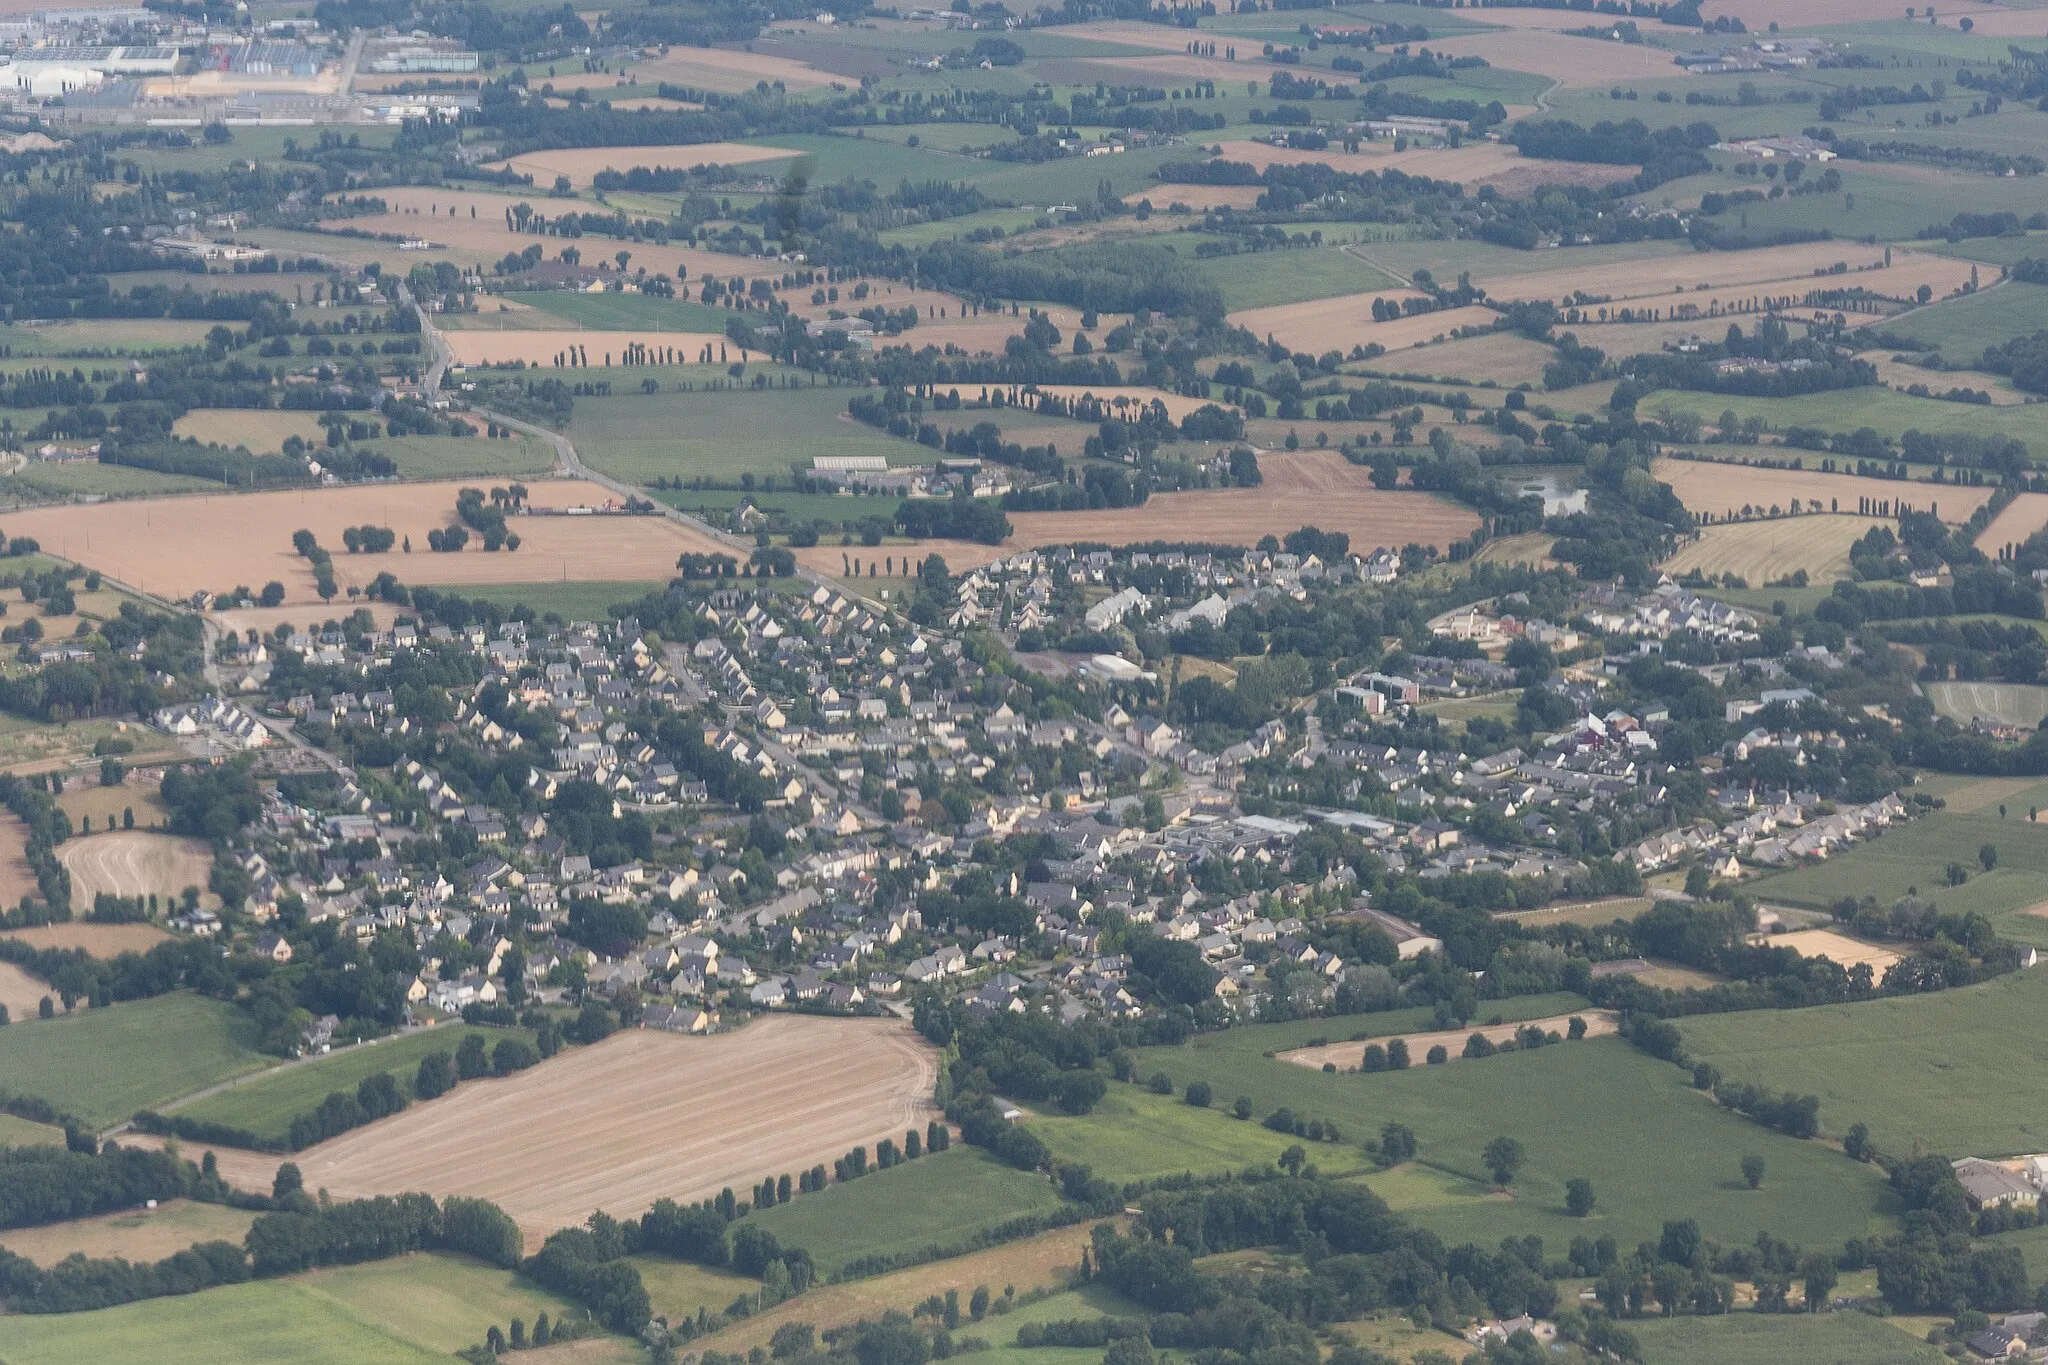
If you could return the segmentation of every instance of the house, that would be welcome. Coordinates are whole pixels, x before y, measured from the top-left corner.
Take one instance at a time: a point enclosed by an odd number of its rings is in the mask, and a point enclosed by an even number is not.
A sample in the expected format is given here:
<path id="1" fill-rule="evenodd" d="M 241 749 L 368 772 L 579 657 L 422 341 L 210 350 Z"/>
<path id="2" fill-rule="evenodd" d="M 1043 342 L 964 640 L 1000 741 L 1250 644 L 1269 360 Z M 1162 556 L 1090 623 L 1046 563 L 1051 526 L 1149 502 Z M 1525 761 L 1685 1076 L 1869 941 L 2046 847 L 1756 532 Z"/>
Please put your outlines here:
<path id="1" fill-rule="evenodd" d="M 275 933 L 266 933 L 259 936 L 256 942 L 256 953 L 281 964 L 291 962 L 293 950 L 288 940 Z"/>
<path id="2" fill-rule="evenodd" d="M 1973 1207 L 1980 1209 L 1995 1207 L 2037 1207 L 2040 1194 L 2023 1174 L 1996 1163 L 1971 1156 L 1953 1163 L 1957 1180 L 1963 1187 Z"/>

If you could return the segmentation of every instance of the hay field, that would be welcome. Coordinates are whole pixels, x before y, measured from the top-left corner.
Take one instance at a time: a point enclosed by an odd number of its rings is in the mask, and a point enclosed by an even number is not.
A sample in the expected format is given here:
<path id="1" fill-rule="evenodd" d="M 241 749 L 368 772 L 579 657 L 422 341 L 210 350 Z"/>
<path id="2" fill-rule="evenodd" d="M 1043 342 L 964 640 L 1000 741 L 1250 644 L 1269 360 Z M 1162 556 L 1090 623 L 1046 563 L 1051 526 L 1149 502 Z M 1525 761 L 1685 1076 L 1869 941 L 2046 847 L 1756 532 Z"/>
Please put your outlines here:
<path id="1" fill-rule="evenodd" d="M 1496 301 L 1547 300 L 1560 303 L 1576 292 L 1610 296 L 1615 300 L 1669 300 L 1674 305 L 1712 296 L 1712 292 L 1780 282 L 1785 288 L 1748 290 L 1760 294 L 1804 293 L 1806 289 L 1831 285 L 1860 285 L 1903 298 L 1926 282 L 1941 297 L 1968 280 L 1969 263 L 1927 252 L 1894 250 L 1891 267 L 1883 267 L 1884 248 L 1834 240 L 1728 252 L 1674 251 L 1668 256 L 1630 261 L 1626 264 L 1570 265 L 1515 274 L 1474 278 Z M 1839 262 L 1850 266 L 1847 275 L 1816 277 L 1812 272 L 1831 268 Z"/>
<path id="2" fill-rule="evenodd" d="M 177 1198 L 160 1203 L 154 1210 L 136 1208 L 36 1227 L 0 1231 L 0 1247 L 47 1267 L 76 1252 L 91 1258 L 119 1257 L 138 1262 L 152 1262 L 178 1253 L 203 1240 L 225 1240 L 239 1244 L 256 1216 L 251 1212 Z"/>
<path id="3" fill-rule="evenodd" d="M 1993 406 L 2019 406 L 2029 401 L 2028 397 L 2012 388 L 2008 379 L 1982 371 L 1970 370 L 1931 371 L 1916 365 L 1891 359 L 1889 353 L 1867 353 L 1861 356 L 1876 369 L 1880 383 L 1903 391 L 1918 383 L 1939 394 L 1957 386 L 1988 393 Z"/>
<path id="4" fill-rule="evenodd" d="M 1246 163 L 1260 170 L 1270 165 L 1322 164 L 1346 173 L 1395 170 L 1411 175 L 1458 182 L 1469 188 L 1492 184 L 1504 194 L 1519 195 L 1540 184 L 1605 185 L 1634 175 L 1638 167 L 1522 157 L 1516 149 L 1504 143 L 1481 142 L 1458 148 L 1412 148 L 1398 153 L 1390 143 L 1368 143 L 1359 151 L 1293 149 L 1255 140 L 1221 141 L 1223 160 Z"/>
<path id="5" fill-rule="evenodd" d="M 2048 526 L 2048 493 L 2020 493 L 2008 506 L 1998 513 L 1973 543 L 1980 551 L 1995 557 L 1998 550 L 2008 545 L 2018 545 Z"/>
<path id="6" fill-rule="evenodd" d="M 1491 380 L 1504 387 L 1522 383 L 1540 383 L 1544 367 L 1557 357 L 1555 349 L 1508 330 L 1477 337 L 1464 338 L 1431 347 L 1425 356 L 1395 355 L 1363 364 L 1366 371 L 1424 372 L 1446 378 L 1476 384 Z"/>
<path id="7" fill-rule="evenodd" d="M 1371 306 L 1373 299 L 1409 297 L 1414 291 L 1393 290 L 1367 293 L 1245 310 L 1228 315 L 1230 323 L 1247 328 L 1261 338 L 1271 335 L 1289 348 L 1319 353 L 1333 348 L 1348 352 L 1353 346 L 1377 343 L 1392 353 L 1425 344 L 1456 329 L 1469 327 L 1492 328 L 1502 315 L 1480 305 L 1434 311 L 1385 322 L 1372 321 Z"/>
<path id="8" fill-rule="evenodd" d="M 781 82 L 789 89 L 813 88 L 834 83 L 832 75 L 807 63 L 762 53 L 720 49 L 674 46 L 662 57 L 637 59 L 623 69 L 638 77 L 643 85 L 665 82 L 729 93 L 752 90 L 758 81 Z"/>
<path id="9" fill-rule="evenodd" d="M 1607 86 L 1617 81 L 1681 79 L 1691 74 L 1672 64 L 1668 52 L 1646 44 L 1628 44 L 1575 37 L 1553 31 L 1527 30 L 1515 32 L 1449 36 L 1431 39 L 1431 50 L 1453 56 L 1481 56 L 1494 66 L 1545 76 L 1566 88 Z M 1589 15 L 1586 23 L 1597 23 L 1602 16 Z"/>
<path id="10" fill-rule="evenodd" d="M 1790 948 L 1809 958 L 1825 957 L 1845 968 L 1863 964 L 1869 964 L 1880 980 L 1889 967 L 1902 959 L 1902 954 L 1889 948 L 1864 943 L 1825 929 L 1812 929 L 1764 937 L 1758 941 L 1767 946 Z"/>
<path id="11" fill-rule="evenodd" d="M 623 363 L 629 347 L 637 343 L 663 359 L 660 364 L 678 366 L 704 363 L 702 349 L 711 345 L 717 364 L 728 349 L 733 360 L 750 361 L 753 357 L 722 335 L 694 332 L 589 331 L 572 329 L 524 330 L 453 330 L 443 333 L 457 364 L 481 366 L 521 363 L 531 366 L 550 367 L 572 346 L 581 347 L 591 367 L 601 368 Z"/>
<path id="12" fill-rule="evenodd" d="M 1512 1039 L 1519 1028 L 1534 1026 L 1546 1032 L 1566 1033 L 1572 1015 L 1561 1015 L 1532 1021 L 1403 1035 L 1411 1056 L 1411 1065 L 1422 1066 L 1430 1049 L 1440 1045 L 1448 1049 L 1453 1060 L 1458 1060 L 1462 1049 L 1473 1033 L 1481 1034 L 1496 1045 Z M 1332 1062 L 1343 1072 L 1360 1068 L 1366 1042 L 1348 1042 L 1301 1048 L 1278 1052 L 1277 1059 L 1318 1071 Z M 1612 1011 L 1588 1009 L 1575 1014 L 1584 1020 L 1588 1038 L 1618 1031 L 1619 1015 Z"/>
<path id="13" fill-rule="evenodd" d="M 280 452 L 287 438 L 295 435 L 316 447 L 324 442 L 325 433 L 316 420 L 319 414 L 301 411 L 263 411 L 240 409 L 194 409 L 177 419 L 172 429 L 174 435 L 230 447 L 243 446 L 258 454 Z"/>
<path id="14" fill-rule="evenodd" d="M 55 999 L 56 993 L 50 984 L 32 975 L 11 963 L 0 962 L 0 1004 L 6 1008 L 9 1019 L 15 1023 L 37 1019 L 39 1003 L 45 997 Z"/>
<path id="15" fill-rule="evenodd" d="M 1990 497 L 1994 489 L 1877 479 L 1809 470 L 1786 470 L 1663 458 L 1653 463 L 1653 477 L 1670 485 L 1690 511 L 1726 516 L 1745 506 L 1789 505 L 1793 498 L 1853 508 L 1859 498 L 1875 498 L 1922 508 L 1936 505 L 1943 520 L 1960 524 Z"/>
<path id="16" fill-rule="evenodd" d="M 200 590 L 280 580 L 288 591 L 283 619 L 322 619 L 346 612 L 345 598 L 324 605 L 313 591 L 312 568 L 290 550 L 290 534 L 297 528 L 311 529 L 323 546 L 335 547 L 334 574 L 341 585 L 367 586 L 378 572 L 389 570 L 406 583 L 428 585 L 632 580 L 667 581 L 684 550 L 730 552 L 730 546 L 658 516 L 520 516 L 511 523 L 524 542 L 517 552 L 484 553 L 474 539 L 464 552 L 436 555 L 425 550 L 427 532 L 452 522 L 456 493 L 470 482 L 453 480 L 412 484 L 382 484 L 34 509 L 10 515 L 8 534 L 35 536 L 45 547 L 149 591 L 176 597 Z M 531 480 L 529 502 L 536 507 L 604 506 L 612 499 L 607 489 L 579 480 Z M 344 527 L 366 523 L 387 526 L 414 543 L 415 553 L 351 554 L 339 552 Z M 250 536 L 250 526 L 274 528 L 274 534 Z"/>
<path id="17" fill-rule="evenodd" d="M 144 952 L 171 937 L 167 932 L 147 924 L 103 924 L 74 921 L 7 931 L 2 936 L 24 942 L 39 948 L 81 948 L 95 958 L 112 958 L 123 952 Z"/>
<path id="18" fill-rule="evenodd" d="M 58 857 L 72 875 L 74 902 L 88 906 L 100 892 L 126 897 L 156 895 L 174 898 L 189 886 L 206 890 L 212 858 L 210 851 L 202 841 L 139 831 L 122 831 L 72 838 L 58 847 Z"/>
<path id="19" fill-rule="evenodd" d="M 1179 203 L 1197 212 L 1226 207 L 1246 211 L 1254 206 L 1265 187 L 1256 185 L 1236 186 L 1182 184 L 1162 182 L 1155 187 L 1138 192 L 1130 198 L 1149 200 L 1159 210 Z"/>
<path id="20" fill-rule="evenodd" d="M 776 1015 L 729 1034 L 694 1040 L 650 1030 L 629 1030 L 591 1047 L 573 1049 L 513 1077 L 460 1087 L 452 1094 L 306 1150 L 297 1156 L 309 1189 L 327 1187 L 337 1198 L 406 1191 L 482 1196 L 496 1201 L 526 1229 L 530 1244 L 599 1208 L 621 1217 L 637 1214 L 661 1196 L 690 1201 L 757 1181 L 764 1173 L 802 1169 L 926 1123 L 936 1057 L 904 1023 Z M 222 1171 L 237 1183 L 268 1178 L 278 1159 L 253 1153 L 222 1154 Z"/>
<path id="21" fill-rule="evenodd" d="M 1712 577 L 1733 571 L 1756 588 L 1804 569 L 1812 582 L 1822 583 L 1848 575 L 1850 547 L 1872 527 L 1887 523 L 1877 518 L 1843 515 L 1810 515 L 1798 517 L 1710 526 L 1663 564 L 1663 569 L 1676 575 L 1697 570 Z"/>
<path id="22" fill-rule="evenodd" d="M 1550 554 L 1555 544 L 1555 535 L 1538 531 L 1515 536 L 1499 537 L 1487 542 L 1474 557 L 1475 561 L 1506 565 L 1525 564 L 1540 570 L 1555 567 L 1557 563 Z"/>
<path id="23" fill-rule="evenodd" d="M 544 191 L 560 176 L 567 176 L 577 189 L 590 187 L 596 174 L 607 169 L 623 172 L 639 167 L 687 170 L 713 165 L 736 166 L 795 158 L 800 154 L 787 149 L 723 142 L 682 146 L 651 145 L 598 148 L 552 149 L 523 153 L 487 168 L 533 176 L 536 188 Z"/>
<path id="24" fill-rule="evenodd" d="M 1978 682 L 1931 682 L 1920 685 L 1939 713 L 1964 724 L 1980 717 L 1997 723 L 2037 728 L 2048 713 L 2048 686 Z"/>
<path id="25" fill-rule="evenodd" d="M 216 324 L 205 320 L 151 319 L 82 319 L 0 325 L 0 341 L 10 346 L 17 357 L 74 353 L 103 350 L 119 353 L 155 351 L 202 344 L 208 331 Z"/>

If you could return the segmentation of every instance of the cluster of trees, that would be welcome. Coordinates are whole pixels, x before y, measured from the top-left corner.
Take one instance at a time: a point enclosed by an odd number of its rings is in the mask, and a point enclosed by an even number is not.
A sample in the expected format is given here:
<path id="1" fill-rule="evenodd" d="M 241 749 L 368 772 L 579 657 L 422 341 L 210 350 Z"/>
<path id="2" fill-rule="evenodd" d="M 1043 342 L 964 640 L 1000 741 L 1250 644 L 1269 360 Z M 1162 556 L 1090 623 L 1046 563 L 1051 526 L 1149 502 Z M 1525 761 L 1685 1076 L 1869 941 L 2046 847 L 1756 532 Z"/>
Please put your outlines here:
<path id="1" fill-rule="evenodd" d="M 37 908 L 25 903 L 17 913 L 24 918 L 38 918 L 44 922 L 71 918 L 71 884 L 69 871 L 56 856 L 54 848 L 71 834 L 69 819 L 45 785 L 56 778 L 39 775 L 31 778 L 0 774 L 0 801 L 25 827 L 24 857 L 35 876 L 42 905 L 36 915 L 28 913 Z"/>
<path id="2" fill-rule="evenodd" d="M 348 553 L 385 553 L 395 547 L 397 536 L 390 528 L 366 524 L 358 527 L 348 527 L 343 530 L 343 540 Z"/>
<path id="3" fill-rule="evenodd" d="M 295 552 L 310 562 L 314 570 L 316 591 L 325 600 L 330 600 L 339 592 L 333 571 L 331 554 L 318 544 L 314 533 L 307 529 L 302 528 L 293 533 L 292 542 Z"/>
<path id="4" fill-rule="evenodd" d="M 1012 526 L 999 505 L 989 499 L 957 498 L 949 499 L 905 499 L 899 507 L 894 518 L 905 534 L 914 538 L 951 538 L 991 545 L 1001 544 L 1011 534 Z"/>

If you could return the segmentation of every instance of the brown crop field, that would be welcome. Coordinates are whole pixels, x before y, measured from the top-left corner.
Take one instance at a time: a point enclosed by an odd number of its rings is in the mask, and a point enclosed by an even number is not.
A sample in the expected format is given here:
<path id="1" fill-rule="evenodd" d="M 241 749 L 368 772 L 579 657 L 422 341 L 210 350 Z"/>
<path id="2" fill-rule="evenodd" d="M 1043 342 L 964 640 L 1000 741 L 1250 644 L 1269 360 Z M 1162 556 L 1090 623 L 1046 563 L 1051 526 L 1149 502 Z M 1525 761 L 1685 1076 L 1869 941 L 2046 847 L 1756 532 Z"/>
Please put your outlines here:
<path id="1" fill-rule="evenodd" d="M 1261 170 L 1270 165 L 1322 164 L 1346 173 L 1399 170 L 1406 174 L 1461 183 L 1469 188 L 1491 184 L 1505 194 L 1520 194 L 1543 183 L 1599 186 L 1630 177 L 1639 167 L 1524 158 L 1511 145 L 1483 142 L 1460 148 L 1413 148 L 1396 153 L 1390 143 L 1369 143 L 1357 153 L 1293 149 L 1251 140 L 1221 142 L 1224 160 L 1247 163 Z"/>
<path id="2" fill-rule="evenodd" d="M 781 82 L 789 89 L 812 88 L 834 83 L 831 75 L 803 62 L 759 52 L 676 46 L 660 57 L 636 60 L 624 69 L 648 86 L 665 82 L 729 93 L 752 90 L 758 81 Z"/>
<path id="3" fill-rule="evenodd" d="M 1853 508 L 1859 498 L 1879 499 L 1922 509 L 1935 507 L 1944 521 L 1962 523 L 1993 494 L 1992 488 L 1886 480 L 1808 470 L 1787 470 L 1664 458 L 1652 465 L 1653 477 L 1671 486 L 1688 509 L 1720 518 L 1737 513 L 1742 506 L 1789 506 L 1793 500 Z"/>
<path id="4" fill-rule="evenodd" d="M 1774 948 L 1790 948 L 1807 957 L 1826 957 L 1844 968 L 1867 963 L 1880 979 L 1889 967 L 1901 960 L 1902 954 L 1888 948 L 1864 943 L 1827 930 L 1814 929 L 1767 936 L 1757 941 Z"/>
<path id="5" fill-rule="evenodd" d="M 316 419 L 318 414 L 300 411 L 257 411 L 238 409 L 192 409 L 179 418 L 172 427 L 173 435 L 230 447 L 243 446 L 258 454 L 279 452 L 287 438 L 296 435 L 309 444 L 319 445 L 325 434 Z"/>
<path id="6" fill-rule="evenodd" d="M 1148 200 L 1158 209 L 1165 209 L 1177 203 L 1197 212 L 1226 207 L 1241 210 L 1251 209 L 1265 189 L 1256 185 L 1235 186 L 1163 183 L 1138 193 L 1135 198 Z"/>
<path id="7" fill-rule="evenodd" d="M 1974 542 L 1975 546 L 1986 554 L 1995 556 L 1998 550 L 2008 545 L 2017 545 L 2048 526 L 2048 493 L 2021 493 L 1996 516 Z"/>
<path id="8" fill-rule="evenodd" d="M 1849 548 L 1873 526 L 1891 524 L 1872 517 L 1845 515 L 1808 515 L 1799 517 L 1734 523 L 1707 527 L 1661 566 L 1674 575 L 1696 570 L 1713 577 L 1732 572 L 1756 588 L 1804 569 L 1813 583 L 1822 584 L 1849 575 Z"/>
<path id="9" fill-rule="evenodd" d="M 25 859 L 26 831 L 19 819 L 10 814 L 0 815 L 0 905 L 17 906 L 24 896 L 40 896 L 36 875 Z"/>
<path id="10" fill-rule="evenodd" d="M 1506 1024 L 1404 1035 L 1414 1065 L 1422 1065 L 1431 1047 L 1446 1046 L 1452 1059 L 1458 1059 L 1465 1043 L 1476 1032 L 1496 1044 L 1512 1039 L 1519 1029 L 1532 1026 L 1564 1036 L 1572 1016 L 1563 1015 L 1519 1024 Z M 1278 1053 L 1278 1059 L 1319 1070 L 1326 1064 L 1335 1064 L 1341 1072 L 1360 1067 L 1366 1042 L 1350 1042 L 1295 1049 Z M 1620 1016 L 1613 1011 L 1588 1009 L 1577 1013 L 1584 1021 L 1588 1038 L 1617 1032 Z M 1384 1047 L 1389 1038 L 1373 1039 Z"/>
<path id="11" fill-rule="evenodd" d="M 693 1200 L 757 1181 L 763 1173 L 799 1170 L 927 1123 L 937 1057 L 904 1022 L 775 1015 L 728 1034 L 694 1040 L 652 1030 L 629 1030 L 595 1046 L 573 1049 L 513 1077 L 464 1085 L 450 1095 L 307 1149 L 296 1156 L 309 1189 L 326 1188 L 337 1198 L 409 1191 L 486 1197 L 500 1204 L 526 1230 L 529 1245 L 601 1208 L 619 1217 L 636 1215 L 661 1196 Z M 221 1152 L 222 1174 L 246 1189 L 266 1186 L 278 1158 Z"/>
<path id="12" fill-rule="evenodd" d="M 660 517 L 609 515 L 525 515 L 511 520 L 523 543 L 517 552 L 486 553 L 474 539 L 464 552 L 436 554 L 426 551 L 427 532 L 452 522 L 456 494 L 466 481 L 351 486 L 233 495 L 137 500 L 30 510 L 9 516 L 8 534 L 35 536 L 48 551 L 73 559 L 149 591 L 180 598 L 194 591 L 281 581 L 299 621 L 344 613 L 344 599 L 329 607 L 314 594 L 311 566 L 290 549 L 291 531 L 304 527 L 334 551 L 333 570 L 339 584 L 367 586 L 379 572 L 392 571 L 402 582 L 434 585 L 592 581 L 666 581 L 684 550 L 730 552 L 730 546 Z M 613 496 L 601 486 L 571 479 L 534 479 L 527 484 L 535 508 L 605 507 Z M 341 551 L 343 528 L 363 524 L 384 525 L 414 544 L 414 552 L 350 555 Z M 251 526 L 274 528 L 275 535 L 250 535 Z"/>
<path id="13" fill-rule="evenodd" d="M 74 921 L 7 931 L 3 937 L 27 943 L 39 948 L 81 948 L 95 958 L 112 958 L 123 952 L 144 952 L 171 937 L 168 933 L 149 924 L 101 924 Z"/>
<path id="14" fill-rule="evenodd" d="M 1967 281 L 1970 263 L 1925 252 L 1894 250 L 1891 266 L 1885 267 L 1883 248 L 1836 240 L 1763 248 L 1751 251 L 1707 253 L 1676 249 L 1668 256 L 1632 260 L 1625 264 L 1573 265 L 1475 280 L 1496 301 L 1545 300 L 1561 303 L 1576 292 L 1607 296 L 1614 301 L 1637 300 L 1679 303 L 1721 292 L 1766 295 L 1802 294 L 1811 288 L 1859 285 L 1893 297 L 1907 297 L 1925 282 L 1941 297 Z M 1838 263 L 1850 267 L 1845 275 L 1815 276 L 1815 270 L 1829 270 Z"/>
<path id="15" fill-rule="evenodd" d="M 1363 363 L 1366 370 L 1432 374 L 1448 380 L 1478 383 L 1491 380 L 1505 388 L 1522 382 L 1540 383 L 1544 367 L 1557 357 L 1554 349 L 1507 330 L 1432 345 L 1423 355 L 1400 353 Z"/>
<path id="16" fill-rule="evenodd" d="M 581 347 L 588 365 L 601 368 L 623 363 L 630 345 L 644 346 L 665 365 L 718 363 L 721 351 L 729 348 L 733 359 L 745 361 L 753 358 L 721 335 L 695 332 L 642 332 L 565 329 L 535 330 L 450 330 L 445 336 L 457 364 L 485 366 L 518 363 L 549 368 L 573 346 Z M 703 359 L 705 346 L 712 347 L 713 361 Z"/>
<path id="17" fill-rule="evenodd" d="M 207 888 L 212 859 L 210 851 L 202 841 L 161 834 L 126 831 L 71 838 L 58 847 L 58 856 L 72 876 L 74 901 L 87 906 L 101 892 L 124 897 L 155 895 L 175 898 L 187 887 Z"/>
<path id="18" fill-rule="evenodd" d="M 252 1212 L 174 1198 L 153 1209 L 136 1208 L 36 1227 L 11 1229 L 0 1234 L 0 1247 L 47 1267 L 77 1252 L 91 1258 L 121 1257 L 133 1262 L 152 1262 L 175 1254 L 203 1240 L 225 1240 L 239 1244 L 256 1216 Z"/>
<path id="19" fill-rule="evenodd" d="M 1354 346 L 1376 343 L 1395 353 L 1428 343 L 1463 327 L 1492 328 L 1502 315 L 1480 305 L 1434 311 L 1384 322 L 1373 322 L 1370 308 L 1374 299 L 1412 297 L 1413 291 L 1389 290 L 1245 310 L 1229 314 L 1229 321 L 1262 338 L 1270 335 L 1291 348 L 1318 353 L 1334 348 L 1348 353 Z M 1407 363 L 1397 359 L 1385 362 L 1405 368 Z"/>
<path id="20" fill-rule="evenodd" d="M 1481 56 L 1494 66 L 1545 76 L 1567 87 L 1604 86 L 1631 79 L 1681 79 L 1689 73 L 1673 64 L 1667 51 L 1644 44 L 1629 44 L 1576 37 L 1551 31 L 1525 30 L 1516 32 L 1448 36 L 1431 40 L 1431 50 L 1454 56 Z M 1600 16 L 1589 16 L 1589 22 L 1597 23 Z"/>
<path id="21" fill-rule="evenodd" d="M 536 189 L 544 191 L 560 176 L 567 176 L 577 188 L 589 187 L 598 171 L 611 170 L 623 172 L 639 167 L 684 170 L 713 165 L 736 166 L 795 158 L 799 153 L 786 149 L 735 143 L 712 143 L 683 146 L 652 145 L 599 148 L 552 149 L 523 153 L 488 169 L 510 169 L 519 174 L 533 176 Z"/>

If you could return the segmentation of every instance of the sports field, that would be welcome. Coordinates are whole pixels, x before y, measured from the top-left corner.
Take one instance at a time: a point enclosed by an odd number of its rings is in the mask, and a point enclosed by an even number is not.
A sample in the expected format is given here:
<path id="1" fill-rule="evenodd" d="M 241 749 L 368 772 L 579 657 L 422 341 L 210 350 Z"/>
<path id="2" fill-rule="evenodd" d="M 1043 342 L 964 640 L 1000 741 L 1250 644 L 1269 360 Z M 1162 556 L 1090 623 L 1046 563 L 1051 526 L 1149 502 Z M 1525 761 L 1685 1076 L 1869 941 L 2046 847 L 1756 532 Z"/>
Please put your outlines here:
<path id="1" fill-rule="evenodd" d="M 1675 575 L 1696 571 L 1714 577 L 1733 572 L 1755 588 L 1804 570 L 1813 582 L 1826 582 L 1848 575 L 1850 547 L 1871 527 L 1880 524 L 1875 518 L 1839 515 L 1806 516 L 1704 527 L 1697 539 L 1685 545 L 1660 567 Z"/>
<path id="2" fill-rule="evenodd" d="M 136 1112 L 274 1061 L 253 1050 L 254 1023 L 244 1011 L 218 1001 L 181 992 L 97 1009 L 79 1008 L 70 1016 L 0 1030 L 0 1074 L 9 1090 L 39 1097 L 100 1127 L 124 1120 Z"/>
<path id="3" fill-rule="evenodd" d="M 2038 1065 L 2035 1022 L 2048 1005 L 2048 976 L 2029 970 L 1963 989 L 1799 1010 L 1701 1016 L 1679 1021 L 1689 1055 L 1713 1063 L 1732 1079 L 1820 1096 L 1822 1128 L 1837 1136 L 1858 1120 L 1868 1124 L 1880 1151 L 1907 1155 L 1915 1141 L 1943 1154 L 1997 1157 L 2048 1150 L 2048 1085 Z"/>

